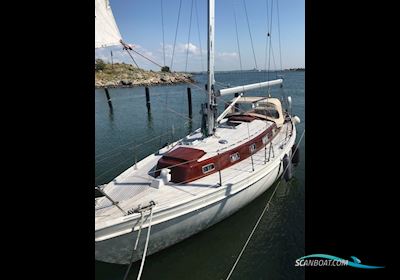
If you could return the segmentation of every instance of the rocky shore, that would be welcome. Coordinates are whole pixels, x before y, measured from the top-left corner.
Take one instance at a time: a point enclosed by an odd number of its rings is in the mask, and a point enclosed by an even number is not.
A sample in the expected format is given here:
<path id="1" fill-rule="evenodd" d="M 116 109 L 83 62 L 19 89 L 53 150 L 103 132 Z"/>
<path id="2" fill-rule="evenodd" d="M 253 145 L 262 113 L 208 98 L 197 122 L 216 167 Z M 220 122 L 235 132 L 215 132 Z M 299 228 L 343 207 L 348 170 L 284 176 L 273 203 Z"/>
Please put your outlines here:
<path id="1" fill-rule="evenodd" d="M 169 85 L 181 83 L 191 83 L 195 82 L 191 74 L 174 72 L 162 72 L 148 71 L 140 69 L 128 64 L 115 63 L 113 65 L 96 61 L 95 78 L 95 88 L 114 87 L 125 87 L 144 86 L 165 85 Z"/>

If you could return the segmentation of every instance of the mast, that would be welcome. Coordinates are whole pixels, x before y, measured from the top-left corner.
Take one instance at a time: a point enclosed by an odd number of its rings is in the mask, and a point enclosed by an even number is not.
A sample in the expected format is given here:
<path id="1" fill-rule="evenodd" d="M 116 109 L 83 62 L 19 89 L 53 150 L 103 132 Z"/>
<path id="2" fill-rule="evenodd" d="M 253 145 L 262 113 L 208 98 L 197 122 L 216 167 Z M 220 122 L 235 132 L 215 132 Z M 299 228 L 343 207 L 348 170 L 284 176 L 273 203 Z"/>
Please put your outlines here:
<path id="1" fill-rule="evenodd" d="M 207 114 L 207 136 L 214 135 L 215 119 L 215 114 L 216 106 L 214 92 L 214 41 L 215 19 L 215 0 L 208 0 L 208 49 L 207 47 L 208 53 L 208 70 L 207 68 L 208 76 L 208 85 L 207 89 L 208 91 Z"/>

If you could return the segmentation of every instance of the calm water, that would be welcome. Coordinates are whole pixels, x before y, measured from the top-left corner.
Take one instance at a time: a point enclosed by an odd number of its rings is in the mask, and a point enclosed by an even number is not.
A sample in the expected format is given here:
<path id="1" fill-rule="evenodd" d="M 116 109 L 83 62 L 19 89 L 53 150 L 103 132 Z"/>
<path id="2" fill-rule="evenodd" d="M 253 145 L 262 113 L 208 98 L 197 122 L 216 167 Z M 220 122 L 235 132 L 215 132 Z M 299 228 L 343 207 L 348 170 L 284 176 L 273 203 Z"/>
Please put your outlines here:
<path id="1" fill-rule="evenodd" d="M 143 87 L 127 89 L 110 89 L 113 107 L 112 112 L 108 107 L 104 91 L 100 89 L 95 91 L 96 125 L 96 185 L 108 182 L 132 165 L 135 159 L 139 160 L 153 152 L 165 143 L 178 139 L 200 126 L 200 103 L 205 102 L 206 96 L 203 89 L 206 79 L 206 75 L 195 75 L 199 88 L 192 86 L 193 120 L 190 124 L 187 118 L 188 112 L 186 89 L 187 85 L 150 87 L 151 105 L 151 114 L 148 116 L 145 101 L 145 91 Z M 295 177 L 288 183 L 281 181 L 269 211 L 265 214 L 230 279 L 304 279 L 304 270 L 293 266 L 295 259 L 304 255 L 304 151 L 305 139 L 300 144 L 301 161 L 296 170 Z M 142 279 L 225 279 L 271 194 L 275 185 L 260 197 L 227 219 L 192 237 L 167 249 L 146 258 Z M 298 126 L 298 139 L 302 133 L 305 126 L 304 103 L 304 88 L 305 72 L 284 72 L 285 81 L 283 90 L 277 88 L 272 91 L 273 96 L 291 95 L 293 102 L 293 113 L 301 118 L 301 122 Z M 231 73 L 216 73 L 216 81 L 232 86 L 263 81 L 267 79 L 267 74 L 262 72 Z M 95 267 L 96 279 L 119 280 L 123 278 L 127 266 L 96 262 Z M 140 264 L 138 261 L 132 267 L 129 279 L 136 279 Z M 254 91 L 245 95 L 262 95 L 262 92 Z M 219 114 L 224 108 L 223 102 L 219 101 Z M 276 78 L 271 73 L 270 79 Z M 225 100 L 233 97 L 229 95 Z"/>

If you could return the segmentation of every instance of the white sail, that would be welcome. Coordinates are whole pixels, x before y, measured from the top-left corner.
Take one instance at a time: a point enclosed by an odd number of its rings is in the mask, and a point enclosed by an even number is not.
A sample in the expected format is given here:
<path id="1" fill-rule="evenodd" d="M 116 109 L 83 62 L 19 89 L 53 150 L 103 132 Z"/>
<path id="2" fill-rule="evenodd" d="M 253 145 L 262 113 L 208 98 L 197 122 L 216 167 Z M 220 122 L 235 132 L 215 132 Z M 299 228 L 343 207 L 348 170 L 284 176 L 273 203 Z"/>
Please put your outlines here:
<path id="1" fill-rule="evenodd" d="M 108 0 L 95 0 L 95 48 L 107 47 L 120 44 L 121 36 L 118 27 L 116 23 Z"/>

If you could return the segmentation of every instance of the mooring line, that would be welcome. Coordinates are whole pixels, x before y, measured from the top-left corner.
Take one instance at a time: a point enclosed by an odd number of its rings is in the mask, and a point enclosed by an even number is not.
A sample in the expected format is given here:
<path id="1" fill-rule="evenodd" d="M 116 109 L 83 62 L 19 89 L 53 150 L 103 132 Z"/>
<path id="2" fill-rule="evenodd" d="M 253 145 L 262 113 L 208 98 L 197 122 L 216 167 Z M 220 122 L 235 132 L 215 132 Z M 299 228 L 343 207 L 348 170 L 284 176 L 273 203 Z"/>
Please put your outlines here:
<path id="1" fill-rule="evenodd" d="M 126 280 L 129 274 L 131 267 L 133 263 L 134 252 L 136 251 L 142 228 L 143 224 L 143 218 L 144 216 L 142 211 L 141 213 L 140 224 L 138 233 L 134 247 L 132 251 L 130 262 L 130 263 L 128 267 L 127 271 L 126 271 L 123 279 Z M 134 227 L 133 226 L 132 231 L 134 231 Z"/>
<path id="2" fill-rule="evenodd" d="M 265 212 L 269 209 L 269 205 L 271 204 L 271 201 L 274 196 L 279 185 L 282 180 L 282 176 L 281 179 L 277 184 L 272 194 L 263 210 L 251 232 L 247 240 L 237 258 L 226 279 L 227 280 L 230 278 L 236 267 L 240 259 L 248 244 L 251 239 L 261 220 Z M 299 145 L 301 142 L 303 138 L 305 132 L 305 128 L 296 147 L 296 148 L 292 154 L 291 158 L 292 160 L 293 156 L 299 147 Z M 287 169 L 290 165 L 288 165 L 283 171 L 282 175 L 283 174 L 285 173 Z"/>
<path id="3" fill-rule="evenodd" d="M 152 224 L 153 208 L 155 204 L 151 200 L 150 205 L 150 209 L 149 222 L 147 236 L 145 245 L 142 258 L 140 269 L 136 280 L 140 280 L 144 265 L 147 251 L 148 244 L 149 242 L 150 232 Z M 123 279 L 126 280 L 129 274 L 133 261 L 134 253 L 137 249 L 138 244 L 143 224 L 143 219 L 144 215 L 143 214 L 143 210 L 140 210 L 140 206 L 139 205 L 139 210 L 141 214 L 141 216 L 139 230 L 134 247 L 132 251 L 131 260 L 130 258 L 130 263 L 127 270 L 126 271 Z M 134 230 L 134 229 L 135 228 L 131 229 Z"/>
<path id="4" fill-rule="evenodd" d="M 137 278 L 137 280 L 140 280 L 144 265 L 147 251 L 150 234 L 151 226 L 152 224 L 153 208 L 152 206 L 150 209 L 150 217 L 148 229 L 146 241 L 144 250 L 143 254 L 140 269 Z"/>

